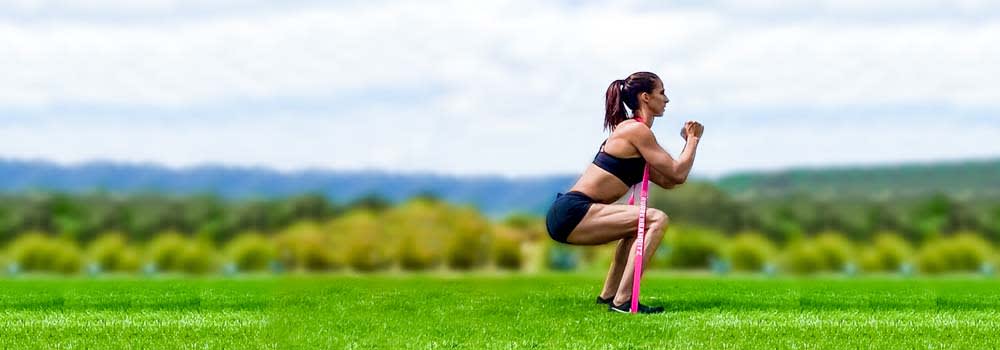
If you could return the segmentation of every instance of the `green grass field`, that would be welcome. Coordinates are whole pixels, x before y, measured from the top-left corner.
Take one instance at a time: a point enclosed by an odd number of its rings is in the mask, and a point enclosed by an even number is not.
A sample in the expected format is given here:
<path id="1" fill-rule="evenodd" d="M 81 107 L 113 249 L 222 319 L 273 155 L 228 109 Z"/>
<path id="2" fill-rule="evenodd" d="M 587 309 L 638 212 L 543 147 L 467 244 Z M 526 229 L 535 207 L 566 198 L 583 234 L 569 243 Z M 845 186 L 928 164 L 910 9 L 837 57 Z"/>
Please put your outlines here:
<path id="1" fill-rule="evenodd" d="M 883 277 L 846 278 L 838 277 L 800 279 L 649 274 L 643 284 L 643 302 L 667 307 L 667 313 L 656 315 L 627 315 L 610 313 L 592 302 L 602 282 L 599 274 L 548 274 L 536 276 L 457 275 L 383 276 L 299 276 L 236 278 L 75 278 L 22 277 L 0 280 L 0 348 L 307 348 L 364 349 L 369 348 L 636 349 L 906 348 L 955 348 L 978 349 L 1000 347 L 1000 280 L 974 276 L 934 279 Z"/>

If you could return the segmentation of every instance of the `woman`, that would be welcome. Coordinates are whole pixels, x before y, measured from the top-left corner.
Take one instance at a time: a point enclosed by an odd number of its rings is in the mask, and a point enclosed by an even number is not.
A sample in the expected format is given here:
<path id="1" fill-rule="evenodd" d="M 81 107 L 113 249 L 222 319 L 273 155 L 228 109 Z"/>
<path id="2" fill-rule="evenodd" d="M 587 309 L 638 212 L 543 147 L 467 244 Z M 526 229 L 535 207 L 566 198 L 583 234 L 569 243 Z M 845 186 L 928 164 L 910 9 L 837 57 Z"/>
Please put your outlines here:
<path id="1" fill-rule="evenodd" d="M 649 179 L 658 186 L 669 189 L 685 182 L 692 168 L 697 147 L 704 129 L 700 123 L 688 120 L 680 134 L 688 142 L 676 161 L 657 142 L 651 128 L 655 118 L 663 115 L 664 109 L 669 100 L 665 94 L 663 84 L 657 75 L 647 72 L 637 72 L 625 79 L 612 82 L 606 93 L 605 129 L 611 129 L 611 135 L 604 143 L 595 158 L 567 194 L 559 193 L 547 214 L 546 223 L 549 234 L 555 241 L 575 245 L 597 245 L 618 241 L 617 249 L 601 293 L 597 299 L 597 303 L 608 304 L 608 310 L 626 313 L 630 311 L 639 206 L 612 204 L 627 193 L 631 186 L 641 181 L 646 161 L 650 166 Z M 669 217 L 661 210 L 648 208 L 646 213 L 645 252 L 655 252 L 668 225 Z M 663 313 L 663 307 L 650 307 L 640 304 L 639 313 Z M 643 267 L 649 266 L 649 260 L 654 254 L 644 254 Z M 625 106 L 631 111 L 633 118 L 628 118 Z"/>

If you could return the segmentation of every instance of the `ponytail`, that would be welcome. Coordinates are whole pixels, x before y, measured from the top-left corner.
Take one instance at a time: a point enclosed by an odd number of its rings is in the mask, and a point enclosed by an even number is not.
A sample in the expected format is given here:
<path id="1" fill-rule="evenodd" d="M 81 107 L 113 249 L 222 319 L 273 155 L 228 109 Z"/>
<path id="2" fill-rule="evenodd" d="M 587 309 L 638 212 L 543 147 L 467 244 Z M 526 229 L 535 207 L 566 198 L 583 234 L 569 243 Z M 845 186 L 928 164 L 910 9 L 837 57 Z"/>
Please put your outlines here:
<path id="1" fill-rule="evenodd" d="M 638 95 L 644 92 L 651 93 L 655 87 L 657 81 L 660 81 L 659 77 L 653 73 L 647 72 L 639 72 L 631 74 L 628 78 L 613 81 L 606 92 L 606 111 L 605 116 L 604 129 L 614 131 L 617 125 L 628 118 L 626 107 L 634 112 L 639 106 Z"/>
<path id="2" fill-rule="evenodd" d="M 608 88 L 606 95 L 606 109 L 604 129 L 614 131 L 615 127 L 621 122 L 627 119 L 627 115 L 624 102 L 622 96 L 624 93 L 623 89 L 626 87 L 625 80 L 614 80 Z"/>

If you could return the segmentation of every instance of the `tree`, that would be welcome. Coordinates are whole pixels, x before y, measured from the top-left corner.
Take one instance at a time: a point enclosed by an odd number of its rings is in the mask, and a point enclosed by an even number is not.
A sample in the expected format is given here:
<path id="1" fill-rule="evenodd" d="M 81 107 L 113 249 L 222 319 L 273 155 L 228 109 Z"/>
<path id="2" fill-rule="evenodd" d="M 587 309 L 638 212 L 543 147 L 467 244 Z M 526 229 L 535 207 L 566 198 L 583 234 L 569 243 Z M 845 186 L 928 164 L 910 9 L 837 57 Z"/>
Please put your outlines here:
<path id="1" fill-rule="evenodd" d="M 321 221 L 325 220 L 333 215 L 335 211 L 334 205 L 329 202 L 326 197 L 321 194 L 315 193 L 306 193 L 285 199 L 284 204 L 286 212 L 286 216 L 292 221 L 306 220 Z"/>
<path id="2" fill-rule="evenodd" d="M 387 199 L 375 193 L 370 193 L 358 198 L 348 204 L 346 210 L 357 209 L 367 209 L 376 212 L 381 212 L 391 208 L 391 202 Z"/>

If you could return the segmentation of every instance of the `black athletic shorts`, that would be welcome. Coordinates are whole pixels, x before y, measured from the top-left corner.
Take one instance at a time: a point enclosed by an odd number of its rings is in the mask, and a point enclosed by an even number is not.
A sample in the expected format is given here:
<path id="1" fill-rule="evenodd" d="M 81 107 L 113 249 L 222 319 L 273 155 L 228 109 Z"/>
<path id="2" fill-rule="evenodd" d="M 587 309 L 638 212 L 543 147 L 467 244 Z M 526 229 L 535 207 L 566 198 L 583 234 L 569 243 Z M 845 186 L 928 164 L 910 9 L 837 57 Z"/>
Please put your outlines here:
<path id="1" fill-rule="evenodd" d="M 580 222 L 586 214 L 594 201 L 586 195 L 578 191 L 571 191 L 567 193 L 558 193 L 556 199 L 549 209 L 546 219 L 546 224 L 548 232 L 552 239 L 559 242 L 566 243 L 569 235 Z"/>

